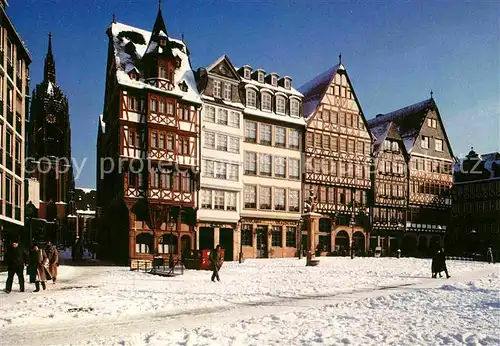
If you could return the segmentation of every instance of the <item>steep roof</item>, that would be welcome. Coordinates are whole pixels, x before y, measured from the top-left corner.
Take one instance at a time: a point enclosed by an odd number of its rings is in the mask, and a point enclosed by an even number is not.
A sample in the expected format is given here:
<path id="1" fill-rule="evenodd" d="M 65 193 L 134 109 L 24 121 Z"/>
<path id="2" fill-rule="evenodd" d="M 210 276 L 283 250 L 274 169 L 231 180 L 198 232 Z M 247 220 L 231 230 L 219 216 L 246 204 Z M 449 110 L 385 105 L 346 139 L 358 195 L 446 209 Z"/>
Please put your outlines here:
<path id="1" fill-rule="evenodd" d="M 198 92 L 186 45 L 182 41 L 167 37 L 168 45 L 171 49 L 172 54 L 179 57 L 181 62 L 180 68 L 176 69 L 174 77 L 175 83 L 173 90 L 167 91 L 160 89 L 145 82 L 143 78 L 143 70 L 142 59 L 148 48 L 148 44 L 151 40 L 152 33 L 148 31 L 124 24 L 114 22 L 110 26 L 107 32 L 113 44 L 117 80 L 120 85 L 138 89 L 149 89 L 161 92 L 166 92 L 177 96 L 187 101 L 201 104 L 201 99 Z M 131 79 L 128 73 L 134 69 L 140 72 L 141 77 L 137 80 Z M 188 87 L 187 91 L 184 91 L 178 86 L 184 81 Z M 157 34 L 159 35 L 167 34 L 161 30 Z M 159 24 L 155 23 L 155 26 L 162 26 Z"/>
<path id="2" fill-rule="evenodd" d="M 327 70 L 317 76 L 298 89 L 304 95 L 303 102 L 303 114 L 306 119 L 310 118 L 314 113 L 317 107 L 323 98 L 337 71 L 340 69 L 344 70 L 344 66 L 340 63 Z"/>
<path id="3" fill-rule="evenodd" d="M 433 98 L 431 98 L 414 104 L 385 114 L 380 114 L 375 118 L 368 120 L 370 128 L 378 126 L 392 121 L 396 126 L 399 133 L 405 144 L 405 146 L 408 152 L 412 149 L 427 114 L 428 110 L 433 109 L 437 110 L 436 104 Z"/>

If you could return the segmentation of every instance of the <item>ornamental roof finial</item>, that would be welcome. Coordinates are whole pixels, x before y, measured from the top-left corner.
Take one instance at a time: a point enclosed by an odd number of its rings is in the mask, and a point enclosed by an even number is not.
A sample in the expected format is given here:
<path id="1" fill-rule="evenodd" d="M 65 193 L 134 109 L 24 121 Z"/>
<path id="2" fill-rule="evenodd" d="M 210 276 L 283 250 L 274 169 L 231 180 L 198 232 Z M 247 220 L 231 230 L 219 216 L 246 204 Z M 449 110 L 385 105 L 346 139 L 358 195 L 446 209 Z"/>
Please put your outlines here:
<path id="1" fill-rule="evenodd" d="M 339 64 L 342 64 L 342 56 L 343 55 L 339 54 Z"/>

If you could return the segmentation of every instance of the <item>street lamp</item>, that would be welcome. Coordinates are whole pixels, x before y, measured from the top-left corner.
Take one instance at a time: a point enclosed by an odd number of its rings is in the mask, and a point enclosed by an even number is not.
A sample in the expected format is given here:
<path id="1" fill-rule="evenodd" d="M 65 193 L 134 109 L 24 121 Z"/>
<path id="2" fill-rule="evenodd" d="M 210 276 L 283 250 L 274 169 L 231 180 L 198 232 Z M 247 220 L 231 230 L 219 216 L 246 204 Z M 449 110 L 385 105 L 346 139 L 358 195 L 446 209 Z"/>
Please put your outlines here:
<path id="1" fill-rule="evenodd" d="M 298 230 L 297 235 L 298 233 L 298 259 L 301 259 L 302 257 L 302 230 L 304 222 L 304 220 L 302 216 L 299 221 Z"/>

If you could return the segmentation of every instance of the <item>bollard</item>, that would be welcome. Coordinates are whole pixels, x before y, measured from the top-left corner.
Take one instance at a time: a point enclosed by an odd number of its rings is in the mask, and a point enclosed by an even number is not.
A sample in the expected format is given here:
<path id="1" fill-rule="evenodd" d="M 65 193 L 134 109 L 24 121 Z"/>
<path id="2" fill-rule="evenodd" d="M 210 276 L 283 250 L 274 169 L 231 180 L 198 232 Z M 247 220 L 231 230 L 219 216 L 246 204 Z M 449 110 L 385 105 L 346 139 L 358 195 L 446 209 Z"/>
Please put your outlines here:
<path id="1" fill-rule="evenodd" d="M 399 248 L 397 251 L 397 258 L 401 258 L 401 251 Z"/>

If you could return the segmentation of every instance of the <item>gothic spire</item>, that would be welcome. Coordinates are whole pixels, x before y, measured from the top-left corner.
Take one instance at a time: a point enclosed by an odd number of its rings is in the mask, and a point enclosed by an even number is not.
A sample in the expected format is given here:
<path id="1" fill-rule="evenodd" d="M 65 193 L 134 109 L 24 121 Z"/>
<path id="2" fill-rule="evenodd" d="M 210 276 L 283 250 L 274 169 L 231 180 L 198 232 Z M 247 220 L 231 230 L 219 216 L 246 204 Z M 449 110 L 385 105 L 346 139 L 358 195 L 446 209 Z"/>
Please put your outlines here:
<path id="1" fill-rule="evenodd" d="M 53 83 L 57 82 L 56 81 L 55 79 L 56 75 L 55 67 L 55 63 L 52 51 L 52 35 L 49 31 L 48 50 L 45 58 L 44 73 L 44 81 L 49 81 Z"/>

